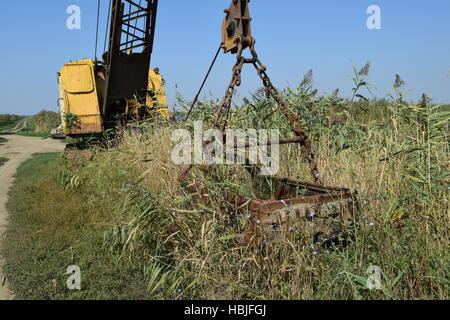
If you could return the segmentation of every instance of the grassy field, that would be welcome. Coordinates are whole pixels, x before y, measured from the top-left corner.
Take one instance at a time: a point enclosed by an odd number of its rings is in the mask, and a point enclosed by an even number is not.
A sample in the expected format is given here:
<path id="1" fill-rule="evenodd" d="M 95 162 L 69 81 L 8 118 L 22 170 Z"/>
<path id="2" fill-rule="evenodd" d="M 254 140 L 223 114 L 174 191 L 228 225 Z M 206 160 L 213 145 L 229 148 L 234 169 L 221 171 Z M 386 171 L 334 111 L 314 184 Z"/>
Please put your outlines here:
<path id="1" fill-rule="evenodd" d="M 118 142 L 110 140 L 92 149 L 95 158 L 91 161 L 81 159 L 70 161 L 61 156 L 38 155 L 20 167 L 10 200 L 11 224 L 6 241 L 7 275 L 19 298 L 98 299 L 107 298 L 188 299 L 449 299 L 449 223 L 450 207 L 448 201 L 450 187 L 449 150 L 449 107 L 431 105 L 426 96 L 416 104 L 406 104 L 403 99 L 403 83 L 397 78 L 390 100 L 364 100 L 357 88 L 353 95 L 361 100 L 339 98 L 337 93 L 323 98 L 316 93 L 309 74 L 298 88 L 287 88 L 283 93 L 293 110 L 304 115 L 304 125 L 312 137 L 324 184 L 358 190 L 361 207 L 356 228 L 348 231 L 352 238 L 346 243 L 316 251 L 309 235 L 299 230 L 278 242 L 268 242 L 258 250 L 243 247 L 240 236 L 246 225 L 245 217 L 236 221 L 230 218 L 224 190 L 259 197 L 263 191 L 255 188 L 240 166 L 216 166 L 208 174 L 201 168 L 194 169 L 192 178 L 202 182 L 202 193 L 209 201 L 199 203 L 177 183 L 179 168 L 170 161 L 172 131 L 181 126 L 192 131 L 192 122 L 182 125 L 169 122 L 143 125 L 139 132 L 126 132 Z M 243 128 L 279 128 L 282 133 L 290 132 L 286 122 L 276 111 L 273 101 L 259 92 L 232 113 L 230 123 Z M 298 158 L 295 146 L 283 147 L 280 176 L 310 181 L 306 163 Z M 82 290 L 75 293 L 65 289 L 65 270 L 70 265 L 80 265 L 83 277 Z M 193 120 L 202 120 L 206 128 L 214 119 L 214 104 L 205 100 L 193 115 Z M 382 289 L 369 291 L 367 269 L 372 266 L 380 267 Z M 364 72 L 359 72 L 356 84 L 364 85 Z"/>
<path id="2" fill-rule="evenodd" d="M 103 245 L 103 232 L 114 224 L 107 208 L 92 203 L 84 194 L 63 189 L 56 173 L 63 168 L 62 156 L 58 154 L 38 154 L 21 165 L 16 175 L 17 180 L 10 193 L 10 199 L 7 206 L 11 214 L 8 234 L 5 240 L 6 245 L 3 249 L 7 262 L 6 271 L 18 299 L 114 299 L 139 298 L 145 296 L 146 288 L 142 272 L 127 260 L 117 255 L 112 255 Z M 78 264 L 82 269 L 84 289 L 79 292 L 69 291 L 65 285 L 68 277 L 65 273 L 68 266 Z"/>
<path id="3" fill-rule="evenodd" d="M 8 158 L 0 157 L 0 167 L 4 165 L 8 160 L 9 162 L 9 159 Z"/>
<path id="4" fill-rule="evenodd" d="M 6 138 L 0 137 L 0 145 L 6 143 L 8 140 Z"/>
<path id="5" fill-rule="evenodd" d="M 52 129 L 56 128 L 59 124 L 60 120 L 59 114 L 49 111 L 41 111 L 41 112 L 27 119 L 26 125 L 23 129 L 18 132 L 19 135 L 28 136 L 44 137 L 50 135 Z"/>
<path id="6" fill-rule="evenodd" d="M 0 131 L 5 131 L 9 130 L 13 128 L 25 118 L 22 116 L 6 114 L 0 114 Z"/>

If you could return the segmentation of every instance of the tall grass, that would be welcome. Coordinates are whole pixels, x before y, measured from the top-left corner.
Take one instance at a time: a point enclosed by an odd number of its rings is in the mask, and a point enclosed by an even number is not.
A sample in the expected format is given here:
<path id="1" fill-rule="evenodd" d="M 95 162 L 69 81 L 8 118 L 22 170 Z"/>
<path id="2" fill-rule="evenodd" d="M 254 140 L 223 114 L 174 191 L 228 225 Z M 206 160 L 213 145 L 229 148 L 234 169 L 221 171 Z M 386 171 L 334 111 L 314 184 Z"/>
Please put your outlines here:
<path id="1" fill-rule="evenodd" d="M 7 114 L 0 114 L 0 131 L 4 131 L 9 130 L 15 127 L 18 123 L 24 119 L 24 117 L 23 116 Z"/>
<path id="2" fill-rule="evenodd" d="M 70 201 L 71 205 L 79 206 L 85 218 L 88 209 L 89 221 L 95 221 L 95 229 L 80 228 L 78 236 L 87 240 L 101 236 L 101 255 L 131 267 L 145 284 L 145 298 L 154 299 L 448 299 L 449 286 L 448 225 L 450 210 L 448 199 L 450 185 L 448 108 L 432 105 L 426 98 L 416 105 L 408 105 L 393 95 L 391 101 L 362 99 L 358 102 L 339 97 L 338 90 L 330 96 L 319 96 L 313 85 L 311 72 L 297 88 L 286 88 L 283 93 L 293 110 L 304 115 L 304 125 L 311 134 L 324 184 L 359 190 L 361 209 L 356 227 L 347 231 L 352 235 L 350 241 L 317 251 L 307 228 L 294 231 L 281 241 L 268 241 L 258 249 L 245 247 L 241 239 L 247 225 L 247 218 L 232 211 L 224 196 L 225 190 L 258 198 L 266 192 L 259 187 L 266 184 L 254 184 L 241 166 L 196 167 L 190 179 L 200 184 L 197 194 L 188 193 L 177 181 L 179 168 L 171 162 L 171 135 L 174 129 L 182 127 L 192 130 L 192 122 L 181 124 L 170 121 L 145 124 L 137 130 L 126 132 L 95 147 L 93 161 L 82 160 L 68 161 L 58 174 L 59 193 L 79 197 L 80 201 Z M 279 128 L 282 134 L 288 135 L 291 130 L 271 99 L 266 98 L 263 91 L 258 91 L 230 115 L 230 124 L 243 128 Z M 300 159 L 295 146 L 284 146 L 282 152 L 280 176 L 309 181 L 307 163 Z M 192 119 L 212 123 L 215 113 L 213 101 L 204 101 Z M 380 290 L 369 290 L 367 269 L 376 265 L 382 270 Z M 77 250 L 78 258 L 85 264 L 92 259 L 89 268 L 99 263 L 91 257 L 88 246 Z M 105 291 L 98 291 L 92 282 L 85 290 L 89 297 L 104 296 Z M 122 283 L 119 292 L 133 298 L 132 284 Z M 182 119 L 183 107 L 176 114 Z M 108 282 L 104 277 L 98 280 L 103 284 Z M 77 236 L 77 229 L 70 234 Z"/>
<path id="3" fill-rule="evenodd" d="M 103 246 L 103 230 L 112 228 L 116 221 L 113 215 L 115 204 L 98 199 L 86 198 L 87 190 L 76 191 L 65 188 L 67 181 L 57 174 L 64 163 L 61 154 L 37 154 L 22 163 L 17 172 L 15 181 L 9 193 L 8 210 L 10 214 L 8 224 L 8 232 L 2 242 L 2 254 L 7 261 L 5 271 L 17 299 L 57 299 L 139 299 L 148 298 L 142 270 L 139 264 L 130 263 L 125 259 L 112 255 Z M 82 269 L 82 291 L 71 291 L 67 289 L 66 282 L 68 277 L 66 273 L 67 267 L 76 264 Z"/>
<path id="4" fill-rule="evenodd" d="M 56 128 L 61 122 L 59 114 L 51 111 L 46 111 L 44 110 L 28 119 L 27 118 L 26 126 L 17 134 L 28 136 L 46 136 L 50 134 L 52 129 Z"/>
<path id="5" fill-rule="evenodd" d="M 440 106 L 432 105 L 426 100 L 411 106 L 398 99 L 387 101 L 362 99 L 361 103 L 339 98 L 336 93 L 329 97 L 320 97 L 311 85 L 311 79 L 306 78 L 298 88 L 287 88 L 283 93 L 293 109 L 305 115 L 304 122 L 314 140 L 320 168 L 326 184 L 358 190 L 362 207 L 358 227 L 352 231 L 352 241 L 345 246 L 341 245 L 318 252 L 313 249 L 310 237 L 301 229 L 280 243 L 269 243 L 262 251 L 254 251 L 242 245 L 241 235 L 246 225 L 245 217 L 234 217 L 224 196 L 224 189 L 251 196 L 261 196 L 243 169 L 235 166 L 215 167 L 207 172 L 201 168 L 194 170 L 192 179 L 203 183 L 198 191 L 206 201 L 198 201 L 198 194 L 189 194 L 177 184 L 178 169 L 170 160 L 171 145 L 170 136 L 176 125 L 171 123 L 153 124 L 142 127 L 140 132 L 126 132 L 120 142 L 97 150 L 94 162 L 83 164 L 75 171 L 83 188 L 90 191 L 90 201 L 101 199 L 114 202 L 118 223 L 105 233 L 105 249 L 130 260 L 138 259 L 144 271 L 149 291 L 155 298 L 256 299 L 447 299 L 449 290 L 448 223 L 450 208 L 448 203 L 449 181 L 449 113 Z M 289 128 L 272 101 L 259 92 L 239 108 L 232 111 L 230 123 L 237 127 L 278 128 L 285 134 L 289 134 Z M 284 148 L 280 175 L 308 181 L 307 164 L 298 159 L 294 146 Z M 374 265 L 382 268 L 382 290 L 369 290 L 366 283 L 368 268 Z M 202 111 L 193 117 L 211 123 L 214 114 L 213 104 L 207 101 L 202 104 Z M 330 125 L 330 115 L 343 114 L 343 119 Z M 115 179 L 118 175 L 128 182 Z M 184 126 L 192 130 L 191 122 Z"/>

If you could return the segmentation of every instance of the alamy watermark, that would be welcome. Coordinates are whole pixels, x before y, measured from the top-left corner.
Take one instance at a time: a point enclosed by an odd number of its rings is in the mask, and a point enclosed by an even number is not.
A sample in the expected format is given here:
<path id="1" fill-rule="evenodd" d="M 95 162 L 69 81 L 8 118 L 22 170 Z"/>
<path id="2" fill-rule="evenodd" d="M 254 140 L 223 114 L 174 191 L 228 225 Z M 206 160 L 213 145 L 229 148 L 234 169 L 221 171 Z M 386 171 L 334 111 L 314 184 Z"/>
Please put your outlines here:
<path id="1" fill-rule="evenodd" d="M 371 290 L 382 290 L 382 285 L 381 280 L 382 272 L 381 267 L 372 265 L 371 267 L 370 265 L 366 272 L 369 276 L 366 284 L 368 289 Z"/>
<path id="2" fill-rule="evenodd" d="M 66 25 L 69 30 L 81 30 L 81 8 L 77 5 L 71 5 L 67 7 L 66 12 L 69 16 L 66 21 Z M 382 30 L 381 19 L 381 10 L 380 6 L 376 5 L 370 5 L 366 11 L 369 16 L 366 23 L 368 30 Z"/>
<path id="3" fill-rule="evenodd" d="M 279 170 L 279 140 L 280 135 L 278 129 L 267 130 L 263 129 L 259 130 L 253 129 L 241 130 L 226 129 L 225 136 L 219 129 L 211 129 L 203 132 L 203 125 L 201 121 L 194 122 L 194 133 L 192 137 L 190 130 L 182 129 L 175 130 L 172 135 L 172 141 L 175 145 L 172 151 L 171 156 L 173 163 L 177 165 L 243 165 L 247 164 L 252 165 L 259 166 L 261 175 L 267 176 L 276 175 Z"/>
<path id="4" fill-rule="evenodd" d="M 367 28 L 370 30 L 381 30 L 381 8 L 377 5 L 372 5 L 367 8 L 367 14 L 370 15 L 367 20 Z"/>
<path id="5" fill-rule="evenodd" d="M 79 6 L 75 5 L 71 5 L 67 8 L 66 12 L 69 16 L 66 21 L 66 25 L 69 30 L 80 30 L 81 28 L 81 9 Z"/>
<path id="6" fill-rule="evenodd" d="M 67 268 L 66 274 L 70 275 L 66 282 L 67 288 L 70 290 L 81 290 L 81 268 L 75 265 L 72 265 Z"/>

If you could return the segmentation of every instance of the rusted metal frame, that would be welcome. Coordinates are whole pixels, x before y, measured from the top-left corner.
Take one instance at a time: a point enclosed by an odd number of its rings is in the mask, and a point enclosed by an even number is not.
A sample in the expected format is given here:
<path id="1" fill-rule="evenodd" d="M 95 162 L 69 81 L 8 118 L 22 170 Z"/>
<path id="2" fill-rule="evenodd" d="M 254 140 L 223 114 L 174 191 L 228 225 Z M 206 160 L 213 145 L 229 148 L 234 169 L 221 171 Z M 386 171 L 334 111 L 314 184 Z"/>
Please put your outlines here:
<path id="1" fill-rule="evenodd" d="M 146 42 L 150 43 L 150 44 L 148 48 L 151 54 L 153 52 L 153 48 L 154 38 L 156 26 L 156 19 L 158 7 L 158 0 L 149 0 L 147 1 L 152 1 L 146 22 L 147 24 L 150 23 L 150 33 L 146 33 Z M 148 28 L 148 26 L 145 27 Z"/>
<path id="2" fill-rule="evenodd" d="M 126 41 L 128 41 L 130 35 L 133 35 L 129 33 L 130 28 L 128 24 L 127 28 L 127 31 L 125 31 L 122 27 L 122 33 L 125 33 L 126 35 Z M 131 4 L 128 6 L 128 16 L 131 12 L 131 8 L 132 6 Z M 123 20 L 124 22 L 124 17 L 127 16 L 127 15 L 122 15 L 122 25 L 124 25 Z"/>
<path id="3" fill-rule="evenodd" d="M 124 23 L 134 21 L 136 20 L 145 18 L 147 15 L 147 13 L 144 13 L 144 14 L 134 17 L 126 19 L 123 20 Z"/>
<path id="4" fill-rule="evenodd" d="M 135 38 L 135 39 L 127 41 L 127 42 L 121 44 L 121 46 L 122 46 L 131 42 L 142 41 L 144 46 L 145 42 L 145 38 L 142 38 L 134 34 L 122 29 L 122 32 L 130 36 L 131 37 Z"/>
<path id="5" fill-rule="evenodd" d="M 301 127 L 301 115 L 293 115 L 287 106 L 286 102 L 282 99 L 277 90 L 272 83 L 266 72 L 266 68 L 259 59 L 255 49 L 255 39 L 251 37 L 250 41 L 242 35 L 237 38 L 237 61 L 233 69 L 233 77 L 228 87 L 224 98 L 218 109 L 218 116 L 213 128 L 221 129 L 223 133 L 226 127 L 229 114 L 231 107 L 232 98 L 235 91 L 235 87 L 241 85 L 241 75 L 244 64 L 253 64 L 264 85 L 270 94 L 275 100 L 279 106 L 281 111 L 291 125 L 296 136 L 295 142 L 300 144 L 300 148 L 305 157 L 308 161 L 313 178 L 317 183 L 321 183 L 320 175 L 314 153 L 312 150 L 311 142 L 307 134 Z M 253 58 L 248 59 L 242 56 L 243 50 L 249 46 Z M 186 175 L 193 166 L 184 169 L 182 175 Z M 226 10 L 227 15 L 232 12 L 230 10 Z"/>
<path id="6" fill-rule="evenodd" d="M 125 21 L 130 18 L 136 18 L 132 16 L 137 15 L 138 15 L 143 12 L 145 12 L 145 10 L 137 10 L 133 12 L 131 12 L 131 9 L 127 14 L 123 16 L 124 20 Z"/>
<path id="7" fill-rule="evenodd" d="M 138 4 L 131 0 L 124 0 L 124 1 L 129 3 L 129 4 L 138 8 L 141 10 L 145 11 L 146 9 Z M 143 0 L 146 2 L 150 1 L 152 0 Z"/>
<path id="8" fill-rule="evenodd" d="M 350 191 L 347 192 L 337 193 L 331 193 L 314 195 L 298 198 L 285 199 L 275 200 L 263 200 L 242 196 L 234 195 L 233 197 L 235 206 L 238 207 L 246 206 L 248 210 L 262 214 L 267 214 L 272 212 L 276 210 L 286 209 L 287 211 L 291 207 L 298 204 L 305 204 L 318 205 L 327 203 L 331 203 L 340 200 L 350 200 L 353 195 Z M 264 221 L 261 223 L 264 224 Z"/>
<path id="9" fill-rule="evenodd" d="M 125 51 L 128 50 L 129 50 L 131 45 L 136 48 L 145 46 L 145 43 L 143 39 L 141 38 L 135 38 L 137 39 L 130 40 L 127 42 L 121 44 L 120 47 L 122 52 L 129 53 Z M 137 44 L 134 43 L 138 42 L 137 43 Z"/>
<path id="10" fill-rule="evenodd" d="M 114 0 L 112 7 L 112 18 L 108 52 L 106 58 L 106 72 L 105 97 L 102 112 L 106 122 L 116 121 L 114 119 L 121 114 L 122 107 L 116 107 L 118 101 L 131 98 L 137 95 L 138 98 L 145 99 L 146 90 L 148 86 L 148 70 L 150 66 L 151 55 L 153 48 L 153 44 L 158 0 L 145 0 L 146 9 L 132 1 L 126 0 Z M 144 25 L 144 38 L 133 34 L 134 40 L 123 42 L 123 35 L 127 34 L 127 27 L 135 31 L 141 28 L 131 26 L 130 19 L 124 20 L 125 4 L 135 6 L 147 14 L 138 16 L 141 19 L 146 19 Z M 141 48 L 143 52 L 135 52 L 131 55 L 131 50 Z"/>
<path id="11" fill-rule="evenodd" d="M 316 219 L 327 221 L 330 226 L 333 222 L 343 226 L 354 223 L 355 215 L 355 210 L 358 210 L 356 199 L 356 193 L 346 189 L 324 187 L 299 183 L 291 180 L 294 186 L 301 187 L 309 191 L 316 191 L 315 194 L 310 195 L 299 198 L 277 198 L 277 200 L 262 200 L 238 195 L 228 194 L 228 200 L 232 205 L 234 209 L 241 213 L 246 215 L 249 220 L 249 225 L 244 243 L 250 246 L 258 245 L 259 241 L 259 236 L 266 232 L 274 232 L 281 234 L 287 235 L 302 223 L 302 221 L 312 221 Z M 325 236 L 325 242 L 336 238 L 337 234 L 329 234 Z M 339 227 L 338 234 L 344 230 Z M 322 234 L 319 233 L 314 236 Z"/>
<path id="12" fill-rule="evenodd" d="M 233 75 L 223 100 L 218 109 L 218 115 L 213 128 L 220 129 L 224 132 L 227 125 L 227 121 L 231 106 L 232 99 L 236 86 L 240 86 L 241 82 L 241 75 L 244 64 L 253 64 L 262 80 L 264 85 L 269 91 L 270 94 L 279 105 L 281 110 L 291 125 L 298 124 L 293 130 L 297 137 L 292 140 L 285 140 L 283 144 L 292 143 L 300 143 L 302 151 L 306 156 L 310 164 L 311 171 L 316 182 L 321 182 L 316 163 L 314 154 L 311 150 L 311 143 L 305 132 L 301 129 L 300 124 L 301 116 L 294 116 L 288 109 L 286 104 L 279 94 L 275 87 L 274 87 L 266 73 L 266 67 L 262 65 L 255 50 L 255 40 L 249 35 L 250 39 L 246 39 L 243 34 L 237 38 L 237 61 L 233 69 Z M 242 56 L 243 50 L 249 46 L 253 58 L 248 59 Z M 188 173 L 192 166 L 187 166 L 181 171 L 180 180 Z M 230 15 L 232 10 L 228 9 L 224 11 Z M 239 18 L 234 19 L 242 20 L 244 14 L 241 14 Z M 251 21 L 250 16 L 246 20 Z M 244 10 L 248 10 L 245 6 Z"/>
<path id="13" fill-rule="evenodd" d="M 128 27 L 128 26 L 133 29 L 134 29 L 139 32 L 143 34 L 145 34 L 145 30 L 143 30 L 137 27 L 132 25 L 133 24 L 125 23 L 124 21 L 123 25 Z"/>
<path id="14" fill-rule="evenodd" d="M 266 142 L 262 143 L 252 144 L 248 141 L 246 141 L 244 145 L 234 146 L 237 148 L 253 148 L 263 146 L 281 145 L 301 143 L 301 138 L 299 137 L 294 137 L 292 138 L 281 139 L 275 142 Z M 223 143 L 226 143 L 226 135 L 224 135 L 224 138 L 225 142 Z"/>
<path id="15" fill-rule="evenodd" d="M 120 29 L 121 17 L 121 10 L 122 4 L 121 0 L 114 0 L 113 4 L 112 13 L 112 18 L 109 45 L 109 50 L 108 54 L 109 56 L 113 54 L 120 44 L 120 39 L 117 35 L 118 31 L 120 33 L 121 27 Z"/>
<path id="16" fill-rule="evenodd" d="M 141 41 L 143 42 L 142 45 L 145 45 L 145 38 L 143 38 L 136 36 L 132 36 L 136 38 L 131 40 L 130 40 L 127 42 L 122 43 L 120 44 L 121 48 L 122 46 L 130 44 L 137 41 Z"/>
<path id="17" fill-rule="evenodd" d="M 122 32 L 127 35 L 126 42 L 121 44 L 121 47 L 126 47 L 122 49 L 122 51 L 129 50 L 145 46 L 146 39 L 137 35 L 136 36 L 136 31 L 140 32 L 141 34 L 145 36 L 146 32 L 143 30 L 137 27 L 137 23 L 139 19 L 143 19 L 147 17 L 147 13 L 143 10 L 136 11 L 131 14 L 131 6 L 130 4 L 129 9 L 130 12 L 122 17 L 122 26 L 127 28 L 127 30 L 122 29 Z M 135 45 L 131 47 L 127 46 L 137 41 L 143 42 L 139 45 Z M 133 18 L 132 15 L 142 13 L 140 12 L 144 12 L 144 15 L 139 15 Z M 133 26 L 131 23 L 132 21 L 136 21 L 136 26 Z M 134 29 L 135 31 L 134 33 L 130 33 L 130 29 Z M 133 37 L 133 40 L 129 41 L 129 37 Z"/>
<path id="18" fill-rule="evenodd" d="M 141 13 L 147 11 L 142 9 L 141 9 L 131 12 L 131 5 L 130 8 L 129 13 L 123 16 L 124 17 L 124 21 L 128 19 L 129 18 L 130 18 L 134 15 L 139 15 Z"/>
<path id="19" fill-rule="evenodd" d="M 273 180 L 277 180 L 282 183 L 288 184 L 291 186 L 297 186 L 317 192 L 322 193 L 329 192 L 327 191 L 344 192 L 349 192 L 349 190 L 344 188 L 332 187 L 325 187 L 321 184 L 301 183 L 295 180 L 287 178 L 281 178 L 277 177 Z"/>
<path id="20" fill-rule="evenodd" d="M 141 44 L 136 44 L 138 45 L 131 46 L 121 49 L 121 51 L 125 52 L 131 50 L 139 48 L 141 48 L 145 45 Z"/>

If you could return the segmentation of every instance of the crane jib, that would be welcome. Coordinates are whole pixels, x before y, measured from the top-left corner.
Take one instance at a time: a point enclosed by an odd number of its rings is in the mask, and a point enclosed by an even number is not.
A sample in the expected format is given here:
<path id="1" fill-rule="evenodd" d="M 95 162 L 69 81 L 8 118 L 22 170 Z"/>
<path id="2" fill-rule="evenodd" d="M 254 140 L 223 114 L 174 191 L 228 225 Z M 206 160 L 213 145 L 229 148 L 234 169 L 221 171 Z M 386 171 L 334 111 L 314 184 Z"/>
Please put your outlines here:
<path id="1" fill-rule="evenodd" d="M 158 2 L 158 0 L 113 0 L 109 40 L 109 48 L 104 56 L 106 68 L 106 93 L 103 105 L 103 114 L 106 121 L 111 121 L 124 112 L 120 106 L 120 102 L 129 99 L 134 98 L 138 100 L 145 100 L 147 94 L 148 82 L 148 71 L 150 67 L 151 56 L 153 48 Z"/>

